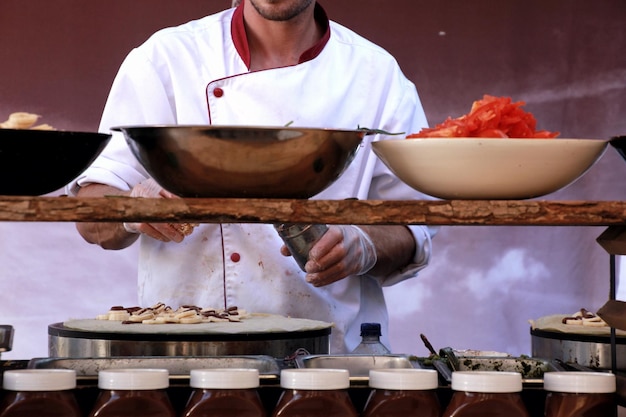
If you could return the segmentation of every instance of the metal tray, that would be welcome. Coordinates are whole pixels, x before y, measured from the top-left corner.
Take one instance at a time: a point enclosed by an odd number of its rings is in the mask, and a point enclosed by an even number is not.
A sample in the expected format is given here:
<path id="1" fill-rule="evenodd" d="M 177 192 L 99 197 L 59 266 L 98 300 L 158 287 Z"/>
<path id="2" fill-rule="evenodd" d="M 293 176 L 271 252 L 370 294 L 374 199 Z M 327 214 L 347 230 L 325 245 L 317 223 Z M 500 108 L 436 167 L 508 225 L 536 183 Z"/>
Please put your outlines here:
<path id="1" fill-rule="evenodd" d="M 522 376 L 522 382 L 526 385 L 543 384 L 543 375 L 547 372 L 566 370 L 552 360 L 539 358 L 506 356 L 457 356 L 458 363 L 457 364 L 459 371 L 486 371 L 519 372 Z M 434 366 L 443 378 L 449 382 L 452 374 L 452 370 L 447 360 L 442 359 L 436 360 L 426 359 L 421 363 L 422 367 Z M 448 369 L 443 370 L 436 366 L 437 364 Z"/>
<path id="2" fill-rule="evenodd" d="M 347 369 L 350 374 L 350 381 L 356 381 L 358 380 L 369 381 L 369 370 L 373 369 L 390 368 L 415 368 L 420 366 L 416 363 L 407 355 L 352 355 L 348 354 L 346 355 L 313 355 L 299 356 L 295 358 L 296 367 L 303 368 Z"/>
<path id="3" fill-rule="evenodd" d="M 261 380 L 271 380 L 278 379 L 280 374 L 280 368 L 276 360 L 269 356 L 255 355 L 253 356 L 222 356 L 200 357 L 166 357 L 162 356 L 146 357 L 121 357 L 99 358 L 34 358 L 29 361 L 28 368 L 33 369 L 74 369 L 77 374 L 77 378 L 85 380 L 96 379 L 99 371 L 104 369 L 125 368 L 152 368 L 167 369 L 170 374 L 170 379 L 188 379 L 191 369 L 224 368 L 247 368 L 258 369 Z"/>
<path id="4" fill-rule="evenodd" d="M 528 357 L 479 357 L 459 356 L 459 371 L 490 371 L 517 372 L 522 374 L 523 383 L 530 384 L 538 383 L 543 384 L 543 375 L 547 372 L 563 370 L 555 364 L 552 360 Z"/>

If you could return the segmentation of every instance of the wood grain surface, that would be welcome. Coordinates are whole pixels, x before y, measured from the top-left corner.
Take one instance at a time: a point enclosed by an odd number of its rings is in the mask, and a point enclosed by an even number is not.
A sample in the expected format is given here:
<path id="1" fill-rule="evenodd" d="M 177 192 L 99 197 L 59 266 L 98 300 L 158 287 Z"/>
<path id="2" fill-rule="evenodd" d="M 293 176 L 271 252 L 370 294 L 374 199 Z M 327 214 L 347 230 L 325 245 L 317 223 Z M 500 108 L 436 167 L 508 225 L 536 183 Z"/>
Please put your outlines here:
<path id="1" fill-rule="evenodd" d="M 365 200 L 294 200 L 272 199 L 159 199 L 116 197 L 92 198 L 57 197 L 19 197 L 0 197 L 0 221 L 61 222 L 84 222 L 147 221 L 217 223 L 271 223 L 282 222 L 344 224 L 364 224 L 491 225 L 597 226 L 617 226 L 626 225 L 626 201 L 543 201 L 533 200 L 523 201 L 443 200 L 395 201 Z"/>

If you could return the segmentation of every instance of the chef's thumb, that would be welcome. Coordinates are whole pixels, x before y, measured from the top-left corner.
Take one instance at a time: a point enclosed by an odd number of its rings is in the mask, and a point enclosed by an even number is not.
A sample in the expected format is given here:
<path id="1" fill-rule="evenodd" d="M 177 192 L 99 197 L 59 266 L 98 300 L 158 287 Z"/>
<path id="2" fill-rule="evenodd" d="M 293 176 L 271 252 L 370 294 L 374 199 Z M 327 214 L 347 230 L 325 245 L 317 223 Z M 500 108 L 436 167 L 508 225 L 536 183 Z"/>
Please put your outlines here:
<path id="1" fill-rule="evenodd" d="M 131 191 L 130 196 L 132 197 L 155 198 L 172 198 L 176 196 L 165 190 L 153 179 L 149 178 L 134 186 Z"/>

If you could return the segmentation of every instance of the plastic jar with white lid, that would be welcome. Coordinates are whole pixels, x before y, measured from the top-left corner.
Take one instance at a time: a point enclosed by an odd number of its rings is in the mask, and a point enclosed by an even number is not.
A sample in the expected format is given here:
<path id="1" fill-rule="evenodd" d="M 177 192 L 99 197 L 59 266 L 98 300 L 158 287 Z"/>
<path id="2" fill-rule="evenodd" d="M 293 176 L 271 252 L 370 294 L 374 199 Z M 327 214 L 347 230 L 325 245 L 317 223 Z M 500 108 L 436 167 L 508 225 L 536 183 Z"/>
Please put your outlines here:
<path id="1" fill-rule="evenodd" d="M 169 386 L 169 372 L 165 369 L 108 369 L 98 372 L 98 386 L 100 390 L 95 404 L 89 416 L 91 417 L 176 417 L 166 390 Z"/>
<path id="2" fill-rule="evenodd" d="M 76 387 L 76 374 L 75 370 L 57 369 L 23 369 L 21 370 L 9 370 L 4 372 L 2 386 L 5 391 L 0 407 L 0 417 L 32 416 L 45 417 L 81 417 L 81 412 L 73 391 Z"/>
<path id="3" fill-rule="evenodd" d="M 377 417 L 381 416 L 394 417 L 439 417 L 441 413 L 441 408 L 436 391 L 438 387 L 438 373 L 434 370 L 405 368 L 382 369 L 369 370 L 369 386 L 373 389 L 368 398 L 363 413 L 363 417 Z"/>
<path id="4" fill-rule="evenodd" d="M 482 371 L 458 371 L 452 373 L 451 387 L 454 392 L 450 402 L 443 413 L 443 417 L 481 417 L 487 415 L 491 417 L 530 417 L 520 395 L 523 387 L 521 374 L 516 372 Z"/>
<path id="5" fill-rule="evenodd" d="M 197 417 L 209 415 L 213 417 L 266 417 L 266 411 L 262 403 L 257 389 L 260 384 L 258 369 L 229 368 L 227 369 L 195 369 L 190 371 L 190 384 L 192 391 L 182 416 L 187 417 Z"/>
<path id="6" fill-rule="evenodd" d="M 546 372 L 544 376 L 544 390 L 547 391 L 545 409 L 545 417 L 617 417 L 616 379 L 615 375 L 607 372 Z"/>
<path id="7" fill-rule="evenodd" d="M 357 417 L 357 412 L 347 391 L 350 386 L 350 376 L 348 370 L 342 369 L 302 368 L 298 369 L 285 369 L 280 372 L 280 385 L 284 389 L 272 414 L 273 417 L 288 417 L 305 415 L 311 417 Z"/>

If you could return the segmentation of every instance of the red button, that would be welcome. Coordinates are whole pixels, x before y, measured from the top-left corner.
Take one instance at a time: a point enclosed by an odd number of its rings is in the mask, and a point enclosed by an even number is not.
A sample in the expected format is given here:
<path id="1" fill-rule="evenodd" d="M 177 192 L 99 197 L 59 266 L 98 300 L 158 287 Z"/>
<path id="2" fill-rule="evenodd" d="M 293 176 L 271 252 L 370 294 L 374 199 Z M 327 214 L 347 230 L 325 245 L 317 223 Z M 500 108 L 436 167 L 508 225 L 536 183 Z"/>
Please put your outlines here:
<path id="1" fill-rule="evenodd" d="M 231 261 L 236 263 L 240 261 L 241 257 L 239 253 L 232 253 L 230 257 Z"/>
<path id="2" fill-rule="evenodd" d="M 223 89 L 218 87 L 213 90 L 213 95 L 218 98 L 222 97 L 224 94 L 224 93 Z"/>

